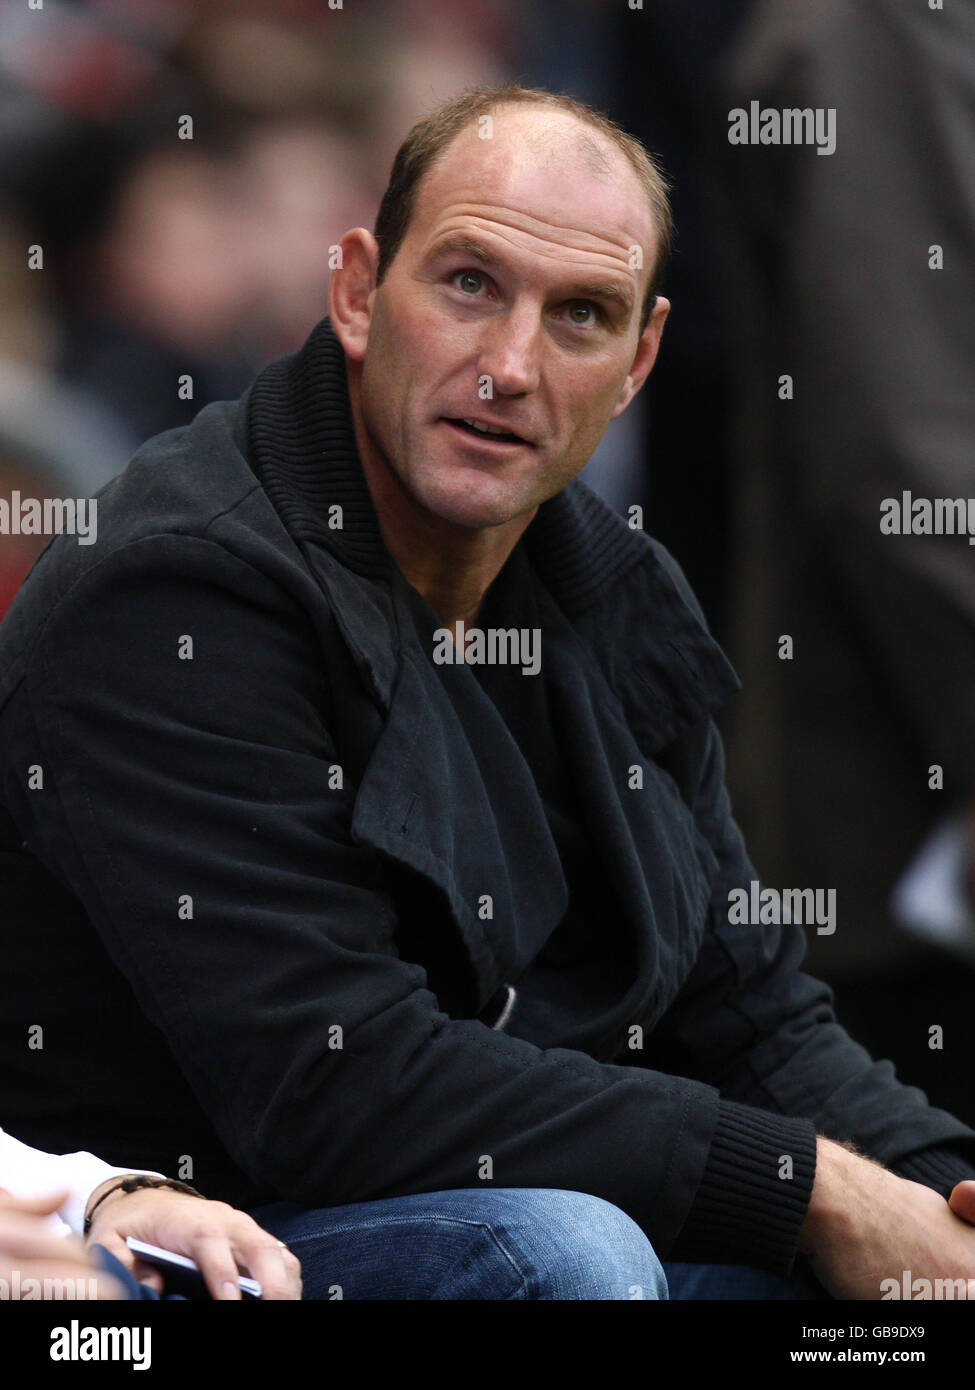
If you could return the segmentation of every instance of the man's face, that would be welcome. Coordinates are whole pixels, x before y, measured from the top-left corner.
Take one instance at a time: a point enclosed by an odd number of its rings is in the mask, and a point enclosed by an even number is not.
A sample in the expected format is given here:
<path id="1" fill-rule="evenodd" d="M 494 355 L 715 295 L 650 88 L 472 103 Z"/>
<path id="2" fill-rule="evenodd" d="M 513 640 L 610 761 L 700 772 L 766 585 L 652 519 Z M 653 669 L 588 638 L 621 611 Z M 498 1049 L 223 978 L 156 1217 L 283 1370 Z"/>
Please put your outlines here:
<path id="1" fill-rule="evenodd" d="M 651 214 L 641 186 L 622 154 L 571 116 L 537 107 L 508 107 L 494 112 L 492 139 L 480 139 L 476 125 L 461 134 L 421 183 L 406 237 L 372 299 L 359 396 L 362 424 L 369 441 L 420 507 L 440 520 L 471 528 L 497 526 L 530 511 L 565 487 L 586 464 L 610 420 L 624 408 L 650 368 L 668 306 L 661 300 L 641 343 L 639 316 L 656 244 Z M 465 419 L 509 432 L 499 437 L 480 434 Z M 593 159 L 593 140 L 604 159 Z"/>

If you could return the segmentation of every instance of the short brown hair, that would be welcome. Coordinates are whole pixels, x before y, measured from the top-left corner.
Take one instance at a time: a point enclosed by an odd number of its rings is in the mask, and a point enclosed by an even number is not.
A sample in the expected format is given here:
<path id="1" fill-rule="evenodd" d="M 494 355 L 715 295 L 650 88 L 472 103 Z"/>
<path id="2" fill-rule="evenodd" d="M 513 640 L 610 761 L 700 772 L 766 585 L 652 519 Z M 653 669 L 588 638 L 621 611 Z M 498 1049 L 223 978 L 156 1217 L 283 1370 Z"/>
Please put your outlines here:
<path id="1" fill-rule="evenodd" d="M 669 255 L 673 229 L 667 181 L 656 160 L 639 141 L 604 114 L 566 94 L 509 83 L 471 89 L 437 108 L 414 125 L 396 153 L 387 187 L 378 211 L 374 229 L 380 252 L 376 283 L 381 283 L 404 238 L 411 218 L 420 181 L 458 135 L 482 116 L 505 104 L 532 103 L 567 112 L 601 133 L 625 155 L 646 193 L 657 233 L 657 248 L 641 313 L 640 332 L 646 327 Z"/>

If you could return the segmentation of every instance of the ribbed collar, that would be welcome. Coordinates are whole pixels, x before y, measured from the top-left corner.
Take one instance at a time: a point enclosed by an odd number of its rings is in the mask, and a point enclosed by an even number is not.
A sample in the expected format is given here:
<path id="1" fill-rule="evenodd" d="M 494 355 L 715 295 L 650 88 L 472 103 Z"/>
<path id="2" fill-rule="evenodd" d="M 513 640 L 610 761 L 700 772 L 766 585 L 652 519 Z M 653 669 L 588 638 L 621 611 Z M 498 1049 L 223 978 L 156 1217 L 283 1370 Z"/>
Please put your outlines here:
<path id="1" fill-rule="evenodd" d="M 369 579 L 389 579 L 394 566 L 382 536 L 357 449 L 348 391 L 344 351 L 327 317 L 319 322 L 300 351 L 273 363 L 260 374 L 247 395 L 246 437 L 249 462 L 294 539 L 323 545 L 347 568 Z M 537 575 L 570 618 L 582 614 L 606 597 L 613 584 L 637 565 L 649 569 L 653 621 L 641 626 L 647 644 L 656 648 L 661 661 L 673 668 L 676 648 L 684 658 L 691 680 L 681 680 L 685 715 L 712 707 L 739 685 L 725 657 L 684 599 L 642 534 L 630 530 L 625 521 L 578 479 L 540 507 L 523 540 Z M 338 503 L 343 509 L 341 529 L 329 528 L 329 508 Z"/>
<path id="2" fill-rule="evenodd" d="M 250 463 L 291 534 L 298 540 L 321 543 L 356 573 L 374 577 L 388 576 L 391 565 L 357 451 L 347 383 L 344 351 L 327 317 L 318 324 L 300 351 L 271 363 L 257 378 L 249 392 L 247 427 Z M 341 529 L 328 528 L 329 507 L 338 504 L 343 508 Z"/>

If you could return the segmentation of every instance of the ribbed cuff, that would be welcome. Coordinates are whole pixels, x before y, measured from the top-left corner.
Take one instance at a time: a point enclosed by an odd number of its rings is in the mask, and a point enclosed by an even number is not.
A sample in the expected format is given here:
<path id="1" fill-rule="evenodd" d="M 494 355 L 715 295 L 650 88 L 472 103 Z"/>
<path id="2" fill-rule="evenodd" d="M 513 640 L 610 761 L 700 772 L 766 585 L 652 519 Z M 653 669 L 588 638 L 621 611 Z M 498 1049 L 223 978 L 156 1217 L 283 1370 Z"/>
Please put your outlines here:
<path id="1" fill-rule="evenodd" d="M 975 1167 L 963 1157 L 945 1146 L 919 1151 L 889 1165 L 891 1170 L 903 1177 L 923 1184 L 937 1191 L 946 1199 L 957 1182 L 975 1179 Z"/>
<path id="2" fill-rule="evenodd" d="M 816 1130 L 811 1120 L 775 1114 L 729 1101 L 719 1102 L 719 1116 L 708 1159 L 692 1208 L 668 1259 L 678 1261 L 748 1265 L 783 1274 L 791 1273 L 801 1229 L 811 1197 L 816 1165 Z"/>

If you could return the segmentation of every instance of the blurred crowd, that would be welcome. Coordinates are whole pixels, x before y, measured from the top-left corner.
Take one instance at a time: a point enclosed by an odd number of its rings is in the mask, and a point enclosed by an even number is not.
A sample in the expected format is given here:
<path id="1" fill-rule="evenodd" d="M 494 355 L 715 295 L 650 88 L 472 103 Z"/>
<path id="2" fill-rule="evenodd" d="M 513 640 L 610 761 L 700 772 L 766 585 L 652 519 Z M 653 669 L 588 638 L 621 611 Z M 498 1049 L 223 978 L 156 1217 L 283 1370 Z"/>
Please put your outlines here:
<path id="1" fill-rule="evenodd" d="M 890 896 L 928 835 L 951 815 L 970 817 L 967 845 L 975 841 L 975 551 L 924 537 L 880 538 L 875 507 L 887 493 L 973 494 L 971 297 L 975 216 L 975 31 L 968 6 L 947 13 L 878 0 L 697 0 L 693 5 L 615 0 L 129 0 L 26 0 L 0 8 L 0 494 L 87 496 L 120 470 L 146 436 L 185 423 L 209 400 L 237 396 L 269 360 L 298 348 L 325 311 L 330 249 L 352 225 L 371 226 L 395 148 L 416 118 L 465 86 L 508 79 L 566 90 L 606 110 L 649 144 L 672 177 L 678 239 L 665 290 L 674 305 L 657 366 L 643 395 L 611 428 L 584 476 L 615 506 L 644 505 L 649 528 L 674 550 L 746 683 L 728 722 L 733 798 L 760 874 L 785 887 L 837 887 L 842 921 L 835 941 L 811 942 L 813 965 L 835 985 L 849 1029 L 971 1124 L 975 1111 L 957 1066 L 975 1050 L 968 1024 L 972 971 L 901 931 Z M 837 109 L 837 150 L 729 147 L 728 110 L 751 102 Z M 47 538 L 0 537 L 0 616 Z M 942 1059 L 927 1049 L 927 1026 L 946 1024 L 959 1048 Z M 945 271 L 929 269 L 929 244 L 945 246 Z M 794 638 L 795 659 L 780 659 L 781 636 Z M 931 790 L 930 766 L 944 768 L 944 788 Z"/>
<path id="2" fill-rule="evenodd" d="M 351 225 L 371 225 L 396 144 L 432 95 L 499 76 L 515 26 L 508 7 L 434 3 L 333 8 L 324 0 L 283 0 L 275 4 L 47 0 L 41 9 L 9 5 L 0 10 L 0 401 L 6 402 L 0 441 L 5 488 L 38 467 L 54 486 L 85 494 L 119 471 L 138 444 L 153 433 L 186 423 L 208 400 L 237 396 L 266 362 L 299 346 L 325 310 L 329 249 Z M 25 536 L 17 556 L 5 542 L 3 590 L 8 596 L 33 547 Z"/>

